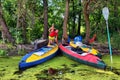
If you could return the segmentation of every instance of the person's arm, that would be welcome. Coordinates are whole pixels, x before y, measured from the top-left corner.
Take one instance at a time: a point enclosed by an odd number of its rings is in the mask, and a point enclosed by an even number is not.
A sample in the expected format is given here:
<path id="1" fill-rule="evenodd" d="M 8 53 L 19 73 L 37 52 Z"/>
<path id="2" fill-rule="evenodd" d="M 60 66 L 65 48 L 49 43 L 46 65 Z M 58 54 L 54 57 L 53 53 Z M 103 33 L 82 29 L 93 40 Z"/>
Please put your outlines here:
<path id="1" fill-rule="evenodd" d="M 51 30 L 52 30 L 56 29 L 54 28 L 54 24 L 53 23 L 51 27 L 50 27 L 48 31 L 51 32 Z"/>
<path id="2" fill-rule="evenodd" d="M 52 27 L 50 27 L 48 31 L 51 32 Z"/>

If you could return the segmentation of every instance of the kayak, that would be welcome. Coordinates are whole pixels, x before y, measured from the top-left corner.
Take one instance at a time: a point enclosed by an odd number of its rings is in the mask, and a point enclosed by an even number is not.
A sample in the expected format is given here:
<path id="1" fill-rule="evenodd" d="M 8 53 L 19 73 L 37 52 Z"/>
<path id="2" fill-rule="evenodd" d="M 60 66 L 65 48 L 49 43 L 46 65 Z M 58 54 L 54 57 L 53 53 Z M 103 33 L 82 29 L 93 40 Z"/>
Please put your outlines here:
<path id="1" fill-rule="evenodd" d="M 57 54 L 58 50 L 58 45 L 54 45 L 50 46 L 45 46 L 41 48 L 28 53 L 24 56 L 22 58 L 19 63 L 19 70 L 23 70 L 28 68 L 31 67 L 35 66 L 44 62 L 51 59 L 52 58 Z"/>
<path id="2" fill-rule="evenodd" d="M 84 45 L 80 47 L 83 51 L 90 53 L 99 57 L 100 59 L 102 56 L 99 51 L 89 46 L 85 45 Z M 76 43 L 75 45 L 73 41 L 71 41 L 70 43 L 70 47 L 71 46 L 75 48 L 77 47 Z"/>
<path id="3" fill-rule="evenodd" d="M 65 46 L 62 44 L 60 44 L 59 47 L 61 51 L 63 54 L 71 59 L 72 59 L 80 63 L 94 67 L 102 69 L 105 69 L 106 68 L 106 64 L 98 57 L 94 55 L 89 53 L 83 52 L 78 53 L 78 50 L 77 52 L 72 50 L 73 47 L 69 46 L 70 45 L 66 46 L 65 44 Z"/>

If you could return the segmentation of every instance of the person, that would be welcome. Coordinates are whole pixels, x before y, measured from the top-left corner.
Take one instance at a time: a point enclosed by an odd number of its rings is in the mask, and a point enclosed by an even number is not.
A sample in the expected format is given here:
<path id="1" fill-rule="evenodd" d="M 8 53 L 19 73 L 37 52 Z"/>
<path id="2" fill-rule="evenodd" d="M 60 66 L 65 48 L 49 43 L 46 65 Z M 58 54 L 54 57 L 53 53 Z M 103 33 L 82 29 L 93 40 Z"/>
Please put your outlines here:
<path id="1" fill-rule="evenodd" d="M 49 30 L 49 40 L 48 45 L 50 45 L 54 44 L 55 41 L 58 45 L 58 29 L 55 29 L 54 24 L 51 24 L 53 25 L 49 28 L 48 32 Z"/>

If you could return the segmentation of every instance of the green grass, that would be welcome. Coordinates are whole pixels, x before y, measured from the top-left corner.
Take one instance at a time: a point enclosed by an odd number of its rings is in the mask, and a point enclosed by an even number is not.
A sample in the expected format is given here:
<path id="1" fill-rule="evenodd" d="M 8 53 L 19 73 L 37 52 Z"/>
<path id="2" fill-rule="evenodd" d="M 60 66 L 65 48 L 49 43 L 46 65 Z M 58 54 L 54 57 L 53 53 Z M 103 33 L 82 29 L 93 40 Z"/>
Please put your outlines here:
<path id="1" fill-rule="evenodd" d="M 78 63 L 66 57 L 62 56 L 57 56 L 50 60 L 46 62 L 35 67 L 30 68 L 26 70 L 21 73 L 17 73 L 18 69 L 18 65 L 21 58 L 23 57 L 19 56 L 16 56 L 18 57 L 1 58 L 0 59 L 0 80 L 120 80 L 120 75 L 118 75 L 112 72 L 107 70 L 107 71 L 102 70 L 98 69 L 88 66 Z M 119 70 L 116 71 L 120 72 L 120 59 L 118 55 L 114 55 L 113 58 L 113 62 L 112 67 L 114 67 Z M 50 68 L 52 68 L 58 70 L 58 72 L 62 71 L 61 74 L 58 73 L 54 75 L 47 74 L 47 72 L 44 72 Z M 104 57 L 103 55 L 103 59 L 106 64 L 110 66 L 111 65 L 110 61 L 110 57 L 109 55 L 105 55 Z M 47 79 L 42 79 L 43 77 Z"/>

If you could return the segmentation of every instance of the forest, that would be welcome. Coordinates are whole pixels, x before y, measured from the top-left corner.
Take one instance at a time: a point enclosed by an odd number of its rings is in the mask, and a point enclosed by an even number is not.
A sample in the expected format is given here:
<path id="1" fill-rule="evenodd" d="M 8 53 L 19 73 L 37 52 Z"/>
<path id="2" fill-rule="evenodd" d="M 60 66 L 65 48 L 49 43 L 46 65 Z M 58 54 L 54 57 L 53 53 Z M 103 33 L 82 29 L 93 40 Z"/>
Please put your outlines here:
<path id="1" fill-rule="evenodd" d="M 115 48 L 120 49 L 120 45 L 119 41 L 120 37 L 120 22 L 119 24 L 120 18 L 119 20 L 120 12 L 120 5 L 119 7 L 120 1 L 118 0 L 98 0 L 100 1 L 94 0 L 1 0 L 0 3 L 0 45 L 4 44 L 8 45 L 13 44 L 13 45 L 22 44 L 29 44 L 37 39 L 48 39 L 48 28 L 54 23 L 56 28 L 59 30 L 59 39 L 60 41 L 62 37 L 67 38 L 69 35 L 71 39 L 75 37 L 76 35 L 80 35 L 84 38 L 84 42 L 88 42 L 88 41 L 95 33 L 97 36 L 97 40 L 95 40 L 99 43 L 103 43 L 107 44 L 107 32 L 105 20 L 102 13 L 102 9 L 107 6 L 109 10 L 109 17 L 108 22 L 110 35 L 111 43 L 112 47 Z"/>

